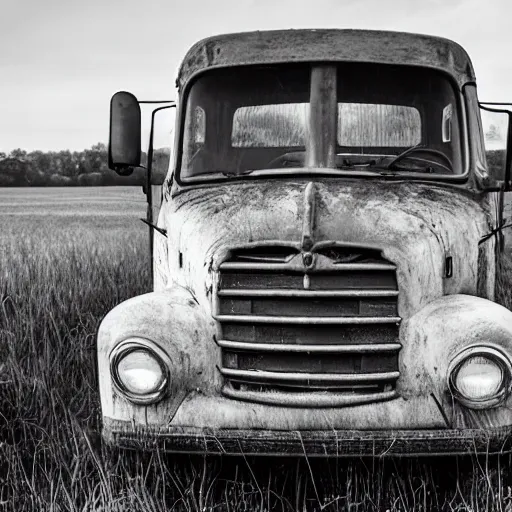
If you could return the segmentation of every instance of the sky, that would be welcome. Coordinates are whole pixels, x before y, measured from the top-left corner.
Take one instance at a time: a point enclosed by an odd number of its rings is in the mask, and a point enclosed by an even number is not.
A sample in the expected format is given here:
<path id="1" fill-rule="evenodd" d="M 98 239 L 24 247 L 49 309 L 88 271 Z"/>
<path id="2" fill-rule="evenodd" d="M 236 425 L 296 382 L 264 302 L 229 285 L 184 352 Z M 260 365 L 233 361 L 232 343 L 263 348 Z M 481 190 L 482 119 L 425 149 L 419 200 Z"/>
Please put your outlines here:
<path id="1" fill-rule="evenodd" d="M 465 48 L 471 57 L 476 73 L 480 101 L 512 101 L 512 2 L 508 0 L 184 0 L 44 0 L 2 0 L 2 29 L 0 33 L 0 151 L 8 152 L 15 148 L 47 150 L 81 150 L 99 142 L 108 142 L 109 100 L 117 90 L 129 90 L 141 100 L 176 99 L 175 80 L 180 62 L 189 47 L 198 40 L 216 34 L 249 30 L 300 28 L 358 28 L 405 31 L 436 35 L 455 40 Z M 172 120 L 169 116 L 161 119 L 156 147 L 164 145 L 169 134 L 164 125 Z"/>

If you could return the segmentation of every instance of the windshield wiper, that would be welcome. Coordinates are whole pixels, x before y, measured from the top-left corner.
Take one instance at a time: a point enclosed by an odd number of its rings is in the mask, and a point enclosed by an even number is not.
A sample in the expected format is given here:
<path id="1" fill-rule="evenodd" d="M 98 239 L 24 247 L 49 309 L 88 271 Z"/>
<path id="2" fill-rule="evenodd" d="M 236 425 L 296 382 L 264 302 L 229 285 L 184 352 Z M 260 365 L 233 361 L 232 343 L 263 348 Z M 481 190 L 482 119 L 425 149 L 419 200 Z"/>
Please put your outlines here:
<path id="1" fill-rule="evenodd" d="M 405 173 L 416 173 L 431 174 L 435 174 L 434 168 L 430 165 L 426 165 L 421 167 L 411 168 L 412 167 L 404 168 L 390 168 L 386 165 L 381 166 L 375 166 L 370 169 L 374 170 L 383 176 L 399 176 Z"/>
<path id="2" fill-rule="evenodd" d="M 368 160 L 364 161 L 354 161 L 347 158 L 345 158 L 340 164 L 336 164 L 336 168 L 341 169 L 361 167 L 369 167 L 373 166 L 377 164 L 377 160 L 375 159 Z"/>
<path id="3" fill-rule="evenodd" d="M 239 171 L 220 171 L 224 176 L 232 178 L 233 177 L 241 177 L 246 176 L 254 172 L 254 170 L 250 169 L 245 169 L 247 170 Z"/>
<path id="4" fill-rule="evenodd" d="M 442 173 L 453 174 L 453 165 L 451 161 L 443 152 L 425 145 L 419 144 L 408 148 L 392 158 L 386 164 L 385 162 L 388 157 L 382 157 L 376 164 L 377 167 L 381 167 L 386 171 L 396 170 L 402 172 L 415 172 L 433 174 L 439 173 L 440 169 Z M 410 165 L 398 166 L 399 162 L 407 158 L 414 152 L 423 152 L 433 157 L 438 161 L 433 161 L 427 158 L 417 157 L 412 156 L 411 158 L 416 161 L 415 165 Z"/>
<path id="5" fill-rule="evenodd" d="M 422 149 L 426 147 L 426 146 L 420 143 L 421 144 L 418 144 L 408 148 L 397 155 L 389 162 L 383 166 L 386 169 L 390 169 L 398 162 L 411 153 L 412 153 L 418 150 L 418 149 Z"/>
<path id="6" fill-rule="evenodd" d="M 228 178 L 233 178 L 247 176 L 255 171 L 251 169 L 240 171 L 239 172 L 235 171 L 219 170 L 209 170 L 198 173 L 192 174 L 191 178 L 202 176 L 210 175 L 213 177 L 221 175 Z"/>

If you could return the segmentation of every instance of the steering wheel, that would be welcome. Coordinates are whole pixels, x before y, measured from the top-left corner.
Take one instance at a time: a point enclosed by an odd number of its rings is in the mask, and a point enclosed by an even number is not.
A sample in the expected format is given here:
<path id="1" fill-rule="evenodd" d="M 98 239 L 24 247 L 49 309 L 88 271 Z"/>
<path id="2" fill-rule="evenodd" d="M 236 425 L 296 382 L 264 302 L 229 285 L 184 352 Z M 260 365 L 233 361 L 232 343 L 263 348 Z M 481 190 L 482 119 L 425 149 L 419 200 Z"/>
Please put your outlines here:
<path id="1" fill-rule="evenodd" d="M 287 152 L 275 158 L 266 164 L 268 168 L 277 167 L 288 167 L 291 165 L 285 165 L 288 163 L 297 163 L 297 166 L 302 167 L 304 160 L 304 152 Z"/>
<path id="2" fill-rule="evenodd" d="M 431 148 L 423 146 L 413 146 L 395 157 L 385 166 L 388 168 L 392 168 L 396 164 L 400 162 L 405 158 L 409 157 L 412 153 L 421 152 L 427 153 L 437 157 L 445 163 L 437 162 L 433 162 L 422 158 L 412 157 L 416 159 L 425 163 L 432 163 L 441 167 L 449 173 L 453 173 L 453 166 L 451 161 L 446 154 L 441 151 Z"/>

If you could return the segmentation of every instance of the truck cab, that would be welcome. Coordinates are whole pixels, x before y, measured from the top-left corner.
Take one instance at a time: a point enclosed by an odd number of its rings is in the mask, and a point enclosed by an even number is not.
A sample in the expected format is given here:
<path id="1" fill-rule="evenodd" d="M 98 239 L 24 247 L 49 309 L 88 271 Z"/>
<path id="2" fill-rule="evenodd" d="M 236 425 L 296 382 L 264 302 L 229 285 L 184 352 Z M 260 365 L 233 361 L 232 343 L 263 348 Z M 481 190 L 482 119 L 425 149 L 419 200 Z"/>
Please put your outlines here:
<path id="1" fill-rule="evenodd" d="M 507 131 L 504 146 L 487 162 L 481 111 L 472 64 L 464 49 L 450 40 L 414 34 L 355 30 L 288 30 L 221 35 L 198 42 L 186 55 L 179 71 L 174 155 L 165 178 L 148 175 L 150 196 L 154 291 L 123 302 L 105 316 L 98 333 L 98 362 L 104 439 L 111 444 L 127 448 L 226 454 L 340 456 L 508 452 L 512 418 L 512 312 L 496 303 L 497 268 L 504 253 L 504 199 L 511 188 L 509 112 L 485 106 L 485 115 L 496 115 Z M 140 105 L 134 96 L 123 91 L 112 98 L 109 155 L 110 167 L 123 175 L 140 164 Z"/>

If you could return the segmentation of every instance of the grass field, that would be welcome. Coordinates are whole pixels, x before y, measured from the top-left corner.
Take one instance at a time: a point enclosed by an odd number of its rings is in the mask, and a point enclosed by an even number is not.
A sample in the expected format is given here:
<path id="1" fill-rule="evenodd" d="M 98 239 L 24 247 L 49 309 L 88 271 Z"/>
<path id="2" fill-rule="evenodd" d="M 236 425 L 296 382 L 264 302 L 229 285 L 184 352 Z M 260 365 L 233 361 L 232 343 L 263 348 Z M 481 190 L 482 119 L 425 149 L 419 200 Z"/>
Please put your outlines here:
<path id="1" fill-rule="evenodd" d="M 117 302 L 150 290 L 145 226 L 137 219 L 145 215 L 144 197 L 139 189 L 117 188 L 113 189 L 0 189 L 0 360 L 4 360 L 0 401 L 0 511 L 56 511 L 273 510 L 424 510 L 512 510 L 510 459 L 445 458 L 425 461 L 388 459 L 340 461 L 168 457 L 163 454 L 118 453 L 103 446 L 99 437 L 99 409 L 95 357 L 95 333 L 101 319 Z M 510 263 L 503 269 L 501 279 L 509 283 L 499 300 L 512 308 L 512 267 Z"/>

